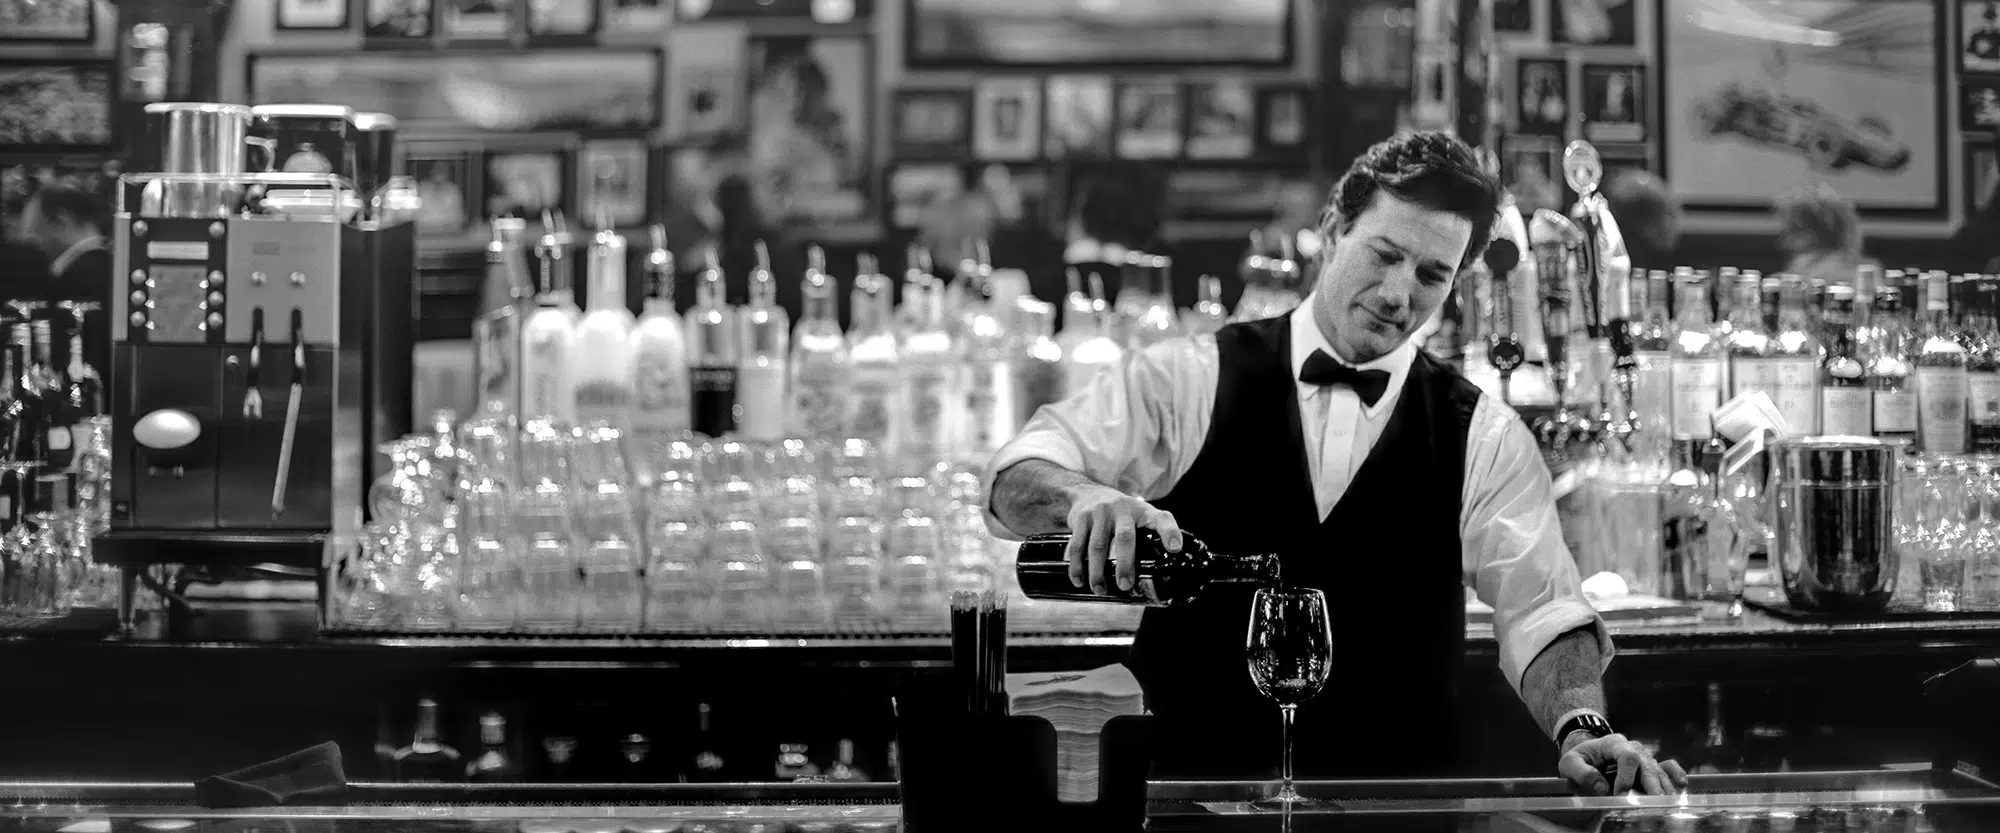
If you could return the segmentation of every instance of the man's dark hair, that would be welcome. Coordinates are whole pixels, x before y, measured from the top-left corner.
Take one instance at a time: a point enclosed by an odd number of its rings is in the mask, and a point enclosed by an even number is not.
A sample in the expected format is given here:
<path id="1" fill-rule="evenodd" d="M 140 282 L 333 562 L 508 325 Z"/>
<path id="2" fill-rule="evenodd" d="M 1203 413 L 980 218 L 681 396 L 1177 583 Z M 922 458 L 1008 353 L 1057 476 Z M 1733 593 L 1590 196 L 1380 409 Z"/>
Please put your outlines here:
<path id="1" fill-rule="evenodd" d="M 1084 233 L 1103 243 L 1113 243 L 1133 249 L 1142 249 L 1157 243 L 1164 217 L 1166 195 L 1165 178 L 1158 169 L 1149 164 L 1130 162 L 1114 162 L 1095 167 L 1083 177 L 1077 190 L 1076 215 Z"/>
<path id="2" fill-rule="evenodd" d="M 59 218 L 78 224 L 89 224 L 102 233 L 109 227 L 105 203 L 97 196 L 69 185 L 51 184 L 37 189 L 30 198 L 42 218 L 51 220 Z"/>
<path id="3" fill-rule="evenodd" d="M 1471 241 L 1460 263 L 1461 270 L 1475 261 L 1486 249 L 1500 203 L 1501 187 L 1495 178 L 1484 171 L 1470 147 L 1453 136 L 1437 131 L 1404 133 L 1374 145 L 1357 158 L 1335 186 L 1320 221 L 1320 232 L 1330 239 L 1334 232 L 1346 232 L 1381 192 L 1428 209 L 1451 212 L 1472 222 Z"/>
<path id="4" fill-rule="evenodd" d="M 1602 190 L 1635 264 L 1652 268 L 1665 266 L 1665 261 L 1671 257 L 1679 238 L 1680 204 L 1670 186 L 1658 176 L 1643 170 L 1624 170 L 1609 177 Z"/>

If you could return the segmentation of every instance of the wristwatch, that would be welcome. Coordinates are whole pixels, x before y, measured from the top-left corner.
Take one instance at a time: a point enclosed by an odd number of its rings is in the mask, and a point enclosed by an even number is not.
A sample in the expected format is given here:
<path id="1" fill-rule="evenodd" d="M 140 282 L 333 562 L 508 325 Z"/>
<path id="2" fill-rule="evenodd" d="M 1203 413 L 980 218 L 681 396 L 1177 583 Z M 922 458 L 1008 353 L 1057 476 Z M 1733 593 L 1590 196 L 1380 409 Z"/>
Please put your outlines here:
<path id="1" fill-rule="evenodd" d="M 1593 712 L 1582 712 L 1565 721 L 1555 734 L 1555 741 L 1559 748 L 1572 733 L 1581 732 L 1590 735 L 1592 739 L 1606 737 L 1616 732 L 1606 718 Z"/>

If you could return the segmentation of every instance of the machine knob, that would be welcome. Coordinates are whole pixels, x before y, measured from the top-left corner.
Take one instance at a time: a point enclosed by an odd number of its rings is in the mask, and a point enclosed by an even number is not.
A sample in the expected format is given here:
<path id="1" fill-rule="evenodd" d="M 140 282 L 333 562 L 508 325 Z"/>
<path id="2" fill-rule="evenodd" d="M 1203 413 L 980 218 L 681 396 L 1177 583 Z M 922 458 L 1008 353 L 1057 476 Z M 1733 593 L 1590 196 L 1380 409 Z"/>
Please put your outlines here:
<path id="1" fill-rule="evenodd" d="M 185 447 L 195 441 L 201 434 L 202 426 L 194 415 L 179 409 L 159 409 L 142 416 L 133 426 L 133 439 L 146 448 L 163 451 Z"/>
<path id="2" fill-rule="evenodd" d="M 139 311 L 135 311 L 130 314 L 129 319 L 130 324 L 135 327 L 139 326 L 143 326 L 147 324 L 147 318 L 146 313 Z"/>
<path id="3" fill-rule="evenodd" d="M 145 292 L 140 290 L 134 290 L 130 295 L 130 302 L 135 306 L 143 306 L 147 301 L 147 297 Z"/>
<path id="4" fill-rule="evenodd" d="M 207 325 L 211 328 L 219 328 L 223 326 L 224 322 L 224 318 L 222 314 L 218 312 L 211 312 L 207 317 Z"/>
<path id="5" fill-rule="evenodd" d="M 130 280 L 134 285 L 143 286 L 148 283 L 148 276 L 146 270 L 142 269 L 133 269 L 130 275 Z"/>
<path id="6" fill-rule="evenodd" d="M 225 296 L 220 291 L 213 291 L 208 294 L 207 301 L 208 305 L 212 307 L 222 305 L 225 300 Z"/>

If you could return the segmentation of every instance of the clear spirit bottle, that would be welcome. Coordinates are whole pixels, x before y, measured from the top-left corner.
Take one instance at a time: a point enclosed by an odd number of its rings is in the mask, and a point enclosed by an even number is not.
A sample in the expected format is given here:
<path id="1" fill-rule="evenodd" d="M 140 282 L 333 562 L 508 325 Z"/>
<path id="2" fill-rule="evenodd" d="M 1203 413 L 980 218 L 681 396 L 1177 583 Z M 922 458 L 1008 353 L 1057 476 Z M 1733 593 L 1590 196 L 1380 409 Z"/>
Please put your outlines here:
<path id="1" fill-rule="evenodd" d="M 1821 343 L 1817 335 L 1817 329 L 1807 314 L 1806 298 L 1807 284 L 1795 275 L 1780 276 L 1776 323 L 1766 360 L 1769 364 L 1773 388 L 1772 397 L 1779 412 L 1785 418 L 1792 433 L 1801 435 L 1817 433 L 1819 424 Z"/>
<path id="2" fill-rule="evenodd" d="M 1881 439 L 1897 439 L 1915 442 L 1919 435 L 1919 411 L 1917 394 L 1911 378 L 1910 334 L 1902 316 L 1902 291 L 1895 286 L 1887 285 L 1878 288 L 1873 305 L 1874 321 L 1865 344 L 1867 373 L 1871 398 L 1874 436 Z"/>
<path id="3" fill-rule="evenodd" d="M 1633 335 L 1635 363 L 1634 408 L 1640 415 L 1639 439 L 1635 447 L 1641 457 L 1664 469 L 1673 436 L 1671 420 L 1673 322 L 1668 312 L 1671 288 L 1667 273 L 1661 270 L 1652 270 L 1641 283 L 1644 291 L 1643 315 L 1635 318 Z"/>
<path id="4" fill-rule="evenodd" d="M 437 703 L 430 699 L 419 700 L 416 726 L 410 744 L 397 750 L 393 757 L 398 780 L 407 783 L 446 783 L 460 781 L 461 774 L 460 753 L 441 739 Z"/>
<path id="5" fill-rule="evenodd" d="M 1735 301 L 1732 307 L 1732 325 L 1725 341 L 1730 363 L 1730 398 L 1754 391 L 1761 391 L 1775 399 L 1776 367 L 1769 357 L 1771 337 L 1765 329 L 1761 313 L 1761 278 L 1754 272 L 1739 278 L 1733 289 Z"/>
<path id="6" fill-rule="evenodd" d="M 1677 286 L 1676 320 L 1671 358 L 1672 376 L 1672 428 L 1675 439 L 1705 439 L 1713 435 L 1712 412 L 1721 404 L 1724 387 L 1724 346 L 1711 319 L 1707 282 L 1698 277 L 1685 280 Z"/>
<path id="7" fill-rule="evenodd" d="M 920 284 L 906 287 L 907 303 L 919 312 L 914 326 L 899 346 L 902 429 L 892 442 L 896 455 L 908 465 L 927 467 L 949 456 L 954 446 L 954 435 L 963 401 L 957 365 L 959 360 L 946 327 L 943 288 L 935 278 L 927 278 Z"/>
<path id="8" fill-rule="evenodd" d="M 520 241 L 525 232 L 525 222 L 517 218 L 494 218 L 493 239 L 486 249 L 486 271 L 481 312 L 473 321 L 474 375 L 480 415 L 521 418 L 524 397 L 522 371 L 525 323 L 535 310 L 535 284 L 528 272 Z"/>
<path id="9" fill-rule="evenodd" d="M 900 350 L 893 321 L 893 288 L 888 277 L 880 272 L 875 257 L 863 252 L 857 258 L 857 274 L 854 298 L 850 311 L 852 322 L 848 336 L 850 356 L 853 363 L 853 385 L 845 418 L 847 437 L 869 440 L 878 448 L 886 448 L 901 416 L 899 412 L 899 388 Z"/>
<path id="10" fill-rule="evenodd" d="M 808 248 L 808 264 L 802 280 L 803 313 L 796 329 L 790 365 L 792 435 L 806 438 L 834 439 L 840 436 L 850 389 L 852 369 L 849 345 L 839 325 L 835 282 L 825 271 L 823 251 L 817 246 Z"/>
<path id="11" fill-rule="evenodd" d="M 1948 295 L 1950 281 L 1947 273 L 1934 271 L 1926 275 L 1924 305 L 1926 314 L 1915 358 L 1915 381 L 1918 397 L 1918 414 L 1923 450 L 1936 454 L 1963 454 L 1968 446 L 1966 408 L 1969 384 L 1968 357 L 1959 332 L 1951 318 Z"/>
<path id="12" fill-rule="evenodd" d="M 606 228 L 593 237 L 586 263 L 589 308 L 577 325 L 569 370 L 576 396 L 575 413 L 579 424 L 601 421 L 621 428 L 627 424 L 633 399 L 634 355 L 631 341 L 635 319 L 627 306 L 625 277 L 627 245 L 624 237 Z"/>
<path id="13" fill-rule="evenodd" d="M 497 713 L 489 712 L 480 718 L 481 747 L 479 754 L 466 766 L 466 781 L 476 783 L 513 783 L 518 781 L 519 773 L 507 749 L 506 720 Z"/>
<path id="14" fill-rule="evenodd" d="M 553 268 L 546 259 L 543 274 L 545 282 L 535 300 L 535 307 L 522 328 L 521 369 L 522 389 L 521 420 L 548 419 L 566 426 L 575 424 L 575 387 L 571 373 L 576 321 L 565 304 L 571 302 L 568 287 L 559 283 L 567 274 L 567 268 Z"/>
<path id="15" fill-rule="evenodd" d="M 749 288 L 750 305 L 741 312 L 742 339 L 737 387 L 741 431 L 747 438 L 763 441 L 782 439 L 788 426 L 789 397 L 787 392 L 790 328 L 789 315 L 777 304 L 775 278 L 771 271 L 767 246 L 762 240 L 755 242 L 756 264 L 750 275 Z"/>
<path id="16" fill-rule="evenodd" d="M 1023 426 L 1042 406 L 1061 400 L 1064 396 L 1062 359 L 1063 352 L 1054 335 L 1054 305 L 1030 298 L 1023 298 L 1017 304 L 1014 330 L 1016 334 L 1015 375 L 1016 391 L 1013 399 L 1017 408 L 1016 423 Z"/>
<path id="17" fill-rule="evenodd" d="M 1971 282 L 1971 313 L 1968 325 L 1968 398 L 1970 445 L 1975 453 L 2000 453 L 2000 329 L 2000 280 L 1980 275 Z"/>
<path id="18" fill-rule="evenodd" d="M 633 357 L 633 407 L 629 423 L 642 447 L 690 429 L 689 385 L 687 344 L 683 321 L 676 311 L 674 298 L 675 262 L 667 244 L 664 226 L 651 226 L 652 244 L 645 265 L 647 293 L 642 312 L 631 333 L 631 350 Z"/>
<path id="19" fill-rule="evenodd" d="M 961 323 L 962 377 L 960 384 L 965 395 L 960 443 L 964 448 L 955 450 L 983 461 L 1018 431 L 1015 378 L 1016 368 L 1011 321 L 994 306 L 989 268 L 981 262 L 969 275 L 961 275 L 960 282 L 971 283 L 964 296 L 966 306 L 959 318 Z"/>

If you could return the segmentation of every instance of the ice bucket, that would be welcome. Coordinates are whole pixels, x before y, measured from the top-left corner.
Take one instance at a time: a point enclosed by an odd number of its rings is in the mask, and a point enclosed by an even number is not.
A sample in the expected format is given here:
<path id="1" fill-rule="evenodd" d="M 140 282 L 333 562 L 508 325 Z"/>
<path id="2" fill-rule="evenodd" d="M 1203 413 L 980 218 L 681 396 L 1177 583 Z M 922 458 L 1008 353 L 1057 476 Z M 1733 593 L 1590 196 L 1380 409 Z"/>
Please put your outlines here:
<path id="1" fill-rule="evenodd" d="M 1901 446 L 1864 437 L 1824 436 L 1786 439 L 1775 444 L 1777 551 L 1786 596 L 1792 605 L 1801 609 L 1849 613 L 1880 612 L 1894 593 L 1900 561 L 1893 528 Z"/>
<path id="2" fill-rule="evenodd" d="M 199 175 L 236 175 L 246 172 L 246 154 L 250 144 L 251 109 L 242 105 L 193 102 L 149 103 L 144 109 L 150 136 L 159 143 L 159 173 Z M 156 182 L 149 186 L 143 213 L 155 216 L 205 218 L 221 218 L 233 213 L 241 202 L 242 185 L 216 182 Z"/>

